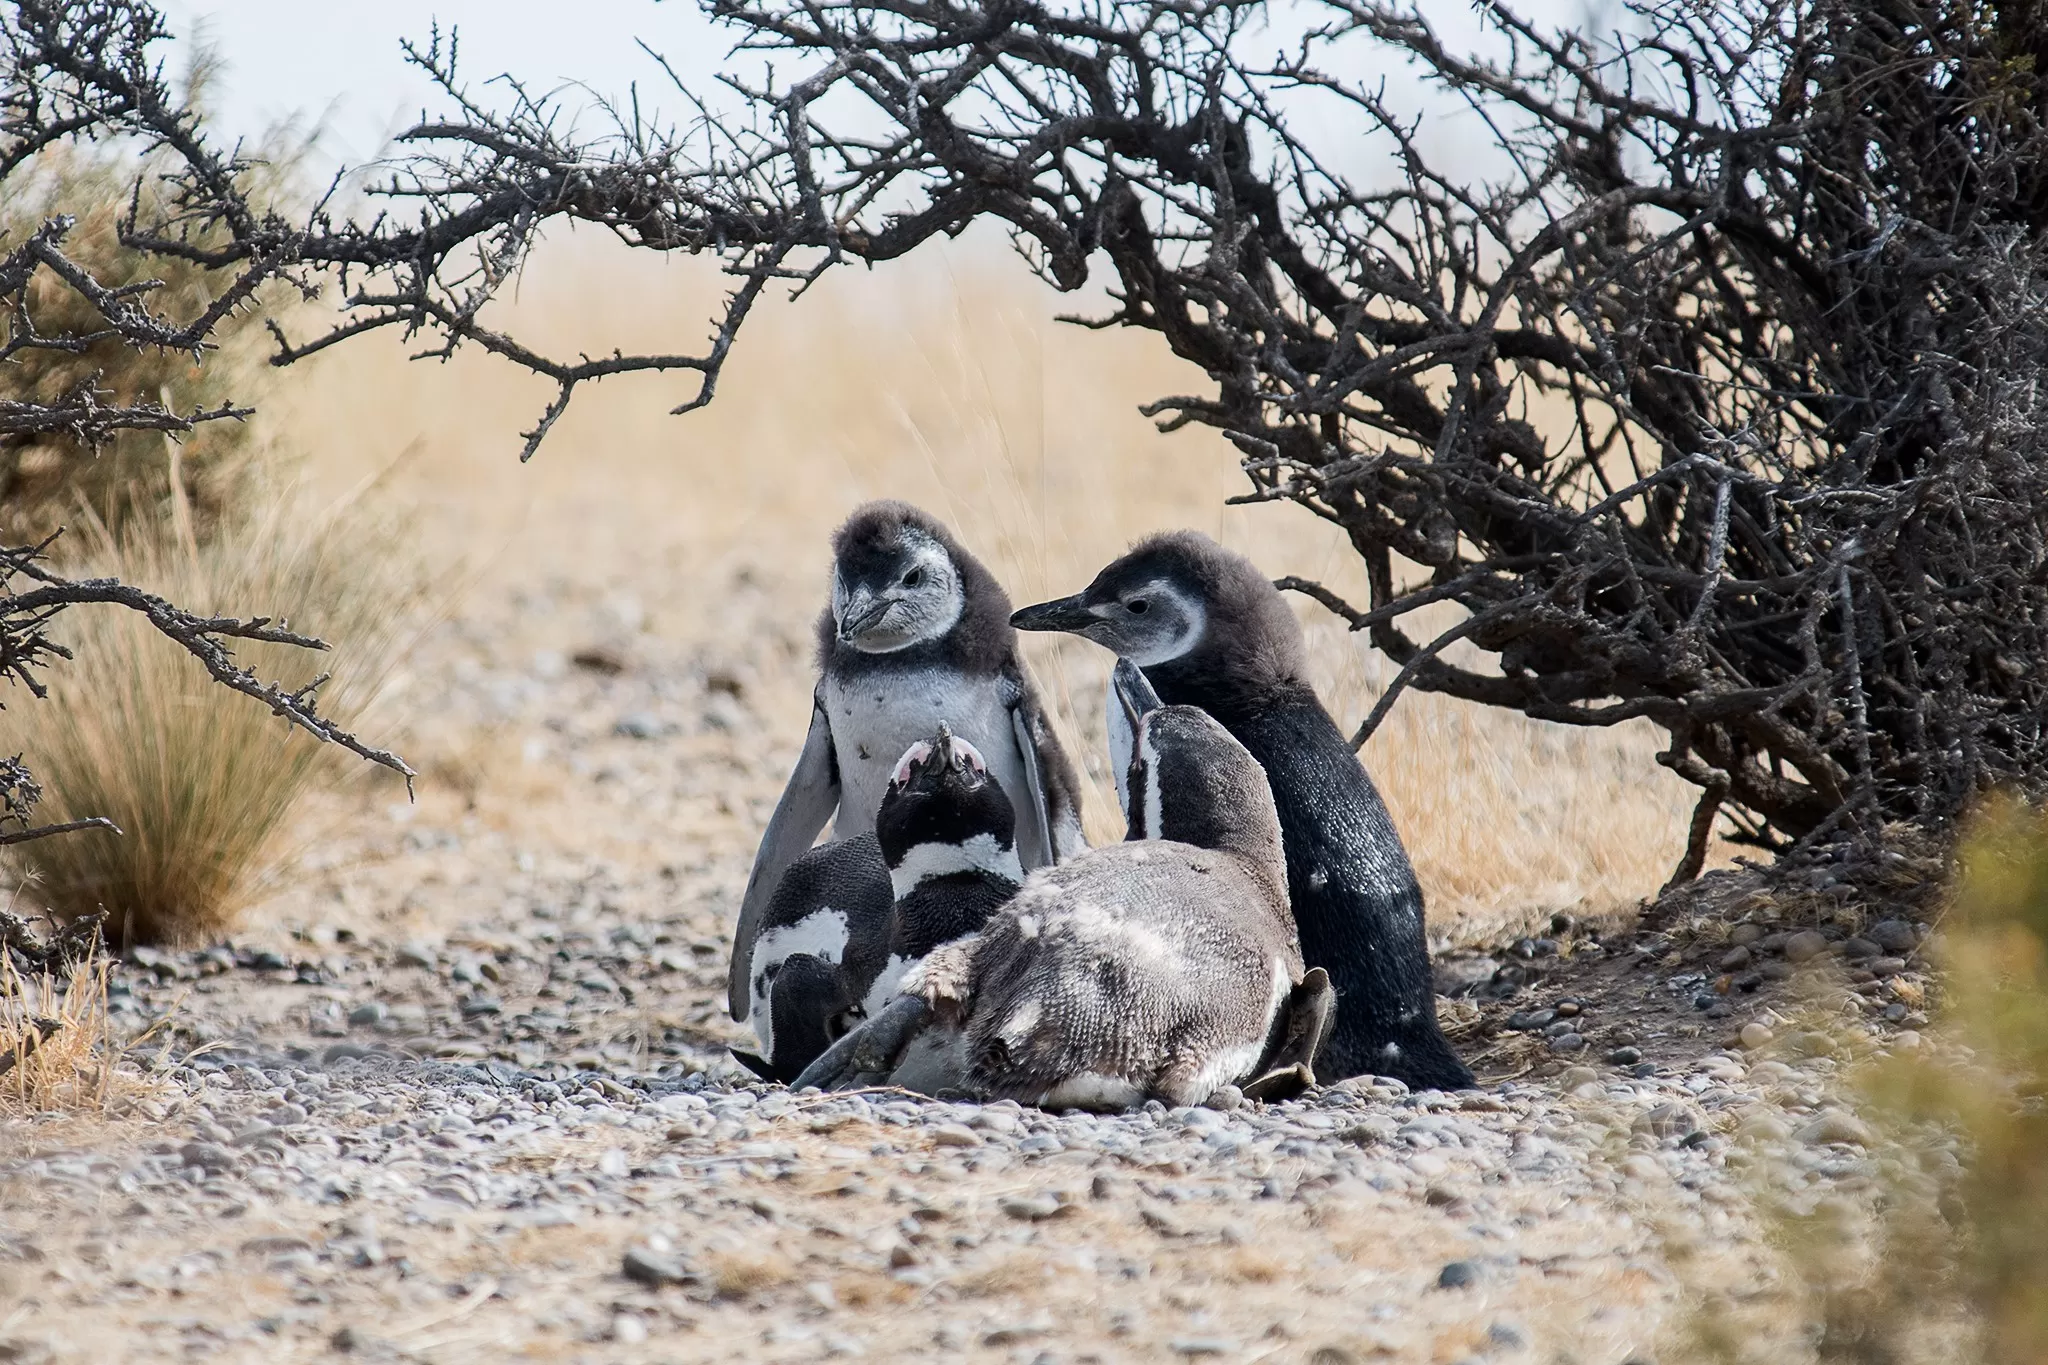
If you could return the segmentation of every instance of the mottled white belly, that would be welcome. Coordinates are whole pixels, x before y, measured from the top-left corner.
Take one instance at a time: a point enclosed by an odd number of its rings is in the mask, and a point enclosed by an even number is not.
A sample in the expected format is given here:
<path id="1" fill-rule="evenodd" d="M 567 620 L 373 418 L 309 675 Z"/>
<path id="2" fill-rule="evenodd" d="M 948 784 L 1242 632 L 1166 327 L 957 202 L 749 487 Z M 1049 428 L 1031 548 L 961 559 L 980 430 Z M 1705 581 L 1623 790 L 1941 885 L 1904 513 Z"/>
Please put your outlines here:
<path id="1" fill-rule="evenodd" d="M 1003 704 L 996 679 L 968 681 L 949 669 L 871 676 L 852 686 L 828 677 L 823 690 L 841 778 L 841 795 L 832 838 L 838 840 L 873 832 L 876 812 L 898 760 L 913 743 L 933 737 L 941 720 L 979 750 L 1017 812 L 1017 848 L 1028 870 L 1044 860 L 1030 852 L 1045 845 L 1039 818 L 1031 802 L 1009 708 Z"/>

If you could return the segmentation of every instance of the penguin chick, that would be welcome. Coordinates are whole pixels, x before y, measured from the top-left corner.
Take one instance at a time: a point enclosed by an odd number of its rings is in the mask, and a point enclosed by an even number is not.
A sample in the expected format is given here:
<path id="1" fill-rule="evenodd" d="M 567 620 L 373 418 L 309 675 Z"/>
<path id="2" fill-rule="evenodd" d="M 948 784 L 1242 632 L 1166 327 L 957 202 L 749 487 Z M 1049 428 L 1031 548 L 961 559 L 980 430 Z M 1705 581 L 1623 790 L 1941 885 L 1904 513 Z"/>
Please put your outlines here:
<path id="1" fill-rule="evenodd" d="M 796 1085 L 888 1083 L 929 1093 L 1018 1101 L 1050 1108 L 1129 1109 L 1153 1097 L 1173 1105 L 1196 1104 L 1226 1084 L 1253 1082 L 1283 1045 L 1292 1045 L 1288 1069 L 1311 1060 L 1329 1010 L 1327 982 L 1305 978 L 1286 899 L 1285 863 L 1278 817 L 1258 764 L 1219 724 L 1194 707 L 1159 708 L 1135 666 L 1119 664 L 1118 687 L 1135 720 L 1131 798 L 1158 837 L 1095 850 L 1033 874 L 979 934 L 937 948 L 903 981 L 901 997 L 823 1054 Z"/>
<path id="2" fill-rule="evenodd" d="M 1018 659 L 1008 597 L 990 573 L 936 519 L 902 502 L 873 502 L 858 508 L 835 535 L 830 603 L 818 622 L 820 675 L 805 745 L 761 842 L 738 916 L 728 982 L 728 1007 L 735 1020 L 750 1017 L 756 944 L 765 911 L 786 869 L 804 854 L 829 819 L 834 841 L 870 834 L 897 757 L 944 721 L 984 757 L 989 772 L 1015 802 L 1015 847 L 1025 869 L 1046 865 L 1085 848 L 1081 835 L 1079 782 Z"/>
<path id="3" fill-rule="evenodd" d="M 1166 703 L 1199 707 L 1225 727 L 1264 768 L 1284 833 L 1290 900 L 1306 963 L 1326 969 L 1337 993 L 1338 1017 L 1317 1071 L 1331 1079 L 1374 1073 L 1398 1078 L 1415 1088 L 1459 1088 L 1474 1083 L 1438 1026 L 1421 889 L 1380 796 L 1350 745 L 1324 709 L 1309 681 L 1300 627 L 1277 590 L 1251 562 L 1193 531 L 1154 535 L 1102 570 L 1084 592 L 1022 609 L 1011 619 L 1019 629 L 1072 631 L 1138 663 Z M 1112 747 L 1120 742 L 1112 708 Z"/>

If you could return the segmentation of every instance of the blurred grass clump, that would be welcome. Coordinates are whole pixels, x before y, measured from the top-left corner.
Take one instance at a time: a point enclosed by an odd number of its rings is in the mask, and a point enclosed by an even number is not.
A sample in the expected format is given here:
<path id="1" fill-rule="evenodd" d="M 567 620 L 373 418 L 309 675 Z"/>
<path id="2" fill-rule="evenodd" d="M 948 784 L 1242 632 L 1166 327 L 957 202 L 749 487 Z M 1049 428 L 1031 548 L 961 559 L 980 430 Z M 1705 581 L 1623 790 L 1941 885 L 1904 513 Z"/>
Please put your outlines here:
<path id="1" fill-rule="evenodd" d="M 1827 1365 L 2015 1365 L 2048 1361 L 2048 810 L 2000 797 L 1980 811 L 1960 844 L 1957 875 L 1938 936 L 1941 1012 L 1921 1046 L 1880 1048 L 1844 1035 L 1838 1053 L 1859 1059 L 1842 1072 L 1837 1095 L 1857 1109 L 1840 1134 L 1865 1149 L 1867 1176 L 1835 1181 L 1825 1194 L 1799 1180 L 1781 1152 L 1760 1151 L 1758 1213 L 1777 1260 L 1762 1288 L 1707 1290 L 1689 1326 L 1700 1355 L 1728 1363 L 1812 1359 Z"/>
<path id="2" fill-rule="evenodd" d="M 293 728 L 258 702 L 213 683 L 200 664 L 129 611 L 90 607 L 66 613 L 55 635 L 76 656 L 47 673 L 48 698 L 0 697 L 0 747 L 24 753 L 44 791 L 37 818 L 48 823 L 105 815 L 124 832 L 59 835 L 7 850 L 6 863 L 29 880 L 23 894 L 60 920 L 106 911 L 112 943 L 188 942 L 218 936 L 276 877 L 293 808 L 313 783 L 350 775 L 357 761 Z M 234 656 L 243 667 L 294 690 L 331 671 L 319 694 L 322 712 L 352 731 L 362 724 L 419 622 L 423 576 L 399 524 L 366 492 L 324 507 L 295 485 L 298 445 L 251 421 L 206 421 L 181 438 L 131 432 L 95 450 L 50 437 L 0 441 L 0 538 L 18 545 L 65 530 L 50 556 L 69 577 L 114 576 L 202 614 L 276 617 L 335 646 L 331 653 L 239 641 Z M 87 144 L 54 146 L 12 177 L 0 206 L 0 244 L 18 240 L 56 214 L 76 219 L 64 249 L 105 283 L 163 282 L 139 298 L 144 308 L 180 320 L 202 312 L 235 274 L 124 247 L 119 227 L 135 204 L 150 222 L 161 187 L 133 148 Z M 157 401 L 181 413 L 224 406 L 259 407 L 273 389 L 263 319 L 307 304 L 290 286 L 272 287 L 222 323 L 202 357 L 97 342 L 78 352 L 35 348 L 19 351 L 0 376 L 9 395 L 52 398 L 90 383 L 111 402 Z M 93 307 L 46 272 L 36 278 L 35 312 L 42 332 L 95 330 Z M 299 147 L 286 132 L 270 139 L 251 172 L 258 200 L 291 201 Z M 201 105 L 211 62 L 202 56 L 187 83 Z"/>

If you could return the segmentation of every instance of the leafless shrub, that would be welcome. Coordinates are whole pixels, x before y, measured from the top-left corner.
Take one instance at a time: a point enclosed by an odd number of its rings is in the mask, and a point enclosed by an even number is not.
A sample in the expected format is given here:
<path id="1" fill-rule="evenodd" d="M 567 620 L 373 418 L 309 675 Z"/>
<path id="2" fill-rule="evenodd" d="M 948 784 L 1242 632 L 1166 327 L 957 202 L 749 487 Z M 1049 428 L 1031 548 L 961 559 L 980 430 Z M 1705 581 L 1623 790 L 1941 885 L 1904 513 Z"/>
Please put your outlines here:
<path id="1" fill-rule="evenodd" d="M 2042 573 L 2048 486 L 2034 380 L 2048 354 L 2038 237 L 2048 211 L 2042 16 L 1993 3 L 1635 0 L 1614 32 L 1545 31 L 1498 4 L 1482 8 L 1494 55 L 1452 51 L 1418 14 L 1362 0 L 1325 0 L 1277 18 L 1297 26 L 1279 58 L 1263 4 L 708 0 L 776 74 L 741 90 L 752 118 L 673 126 L 621 108 L 603 136 L 584 135 L 560 103 L 515 84 L 494 104 L 466 92 L 451 36 L 412 51 L 445 92 L 447 113 L 415 128 L 381 193 L 408 214 L 362 220 L 266 217 L 152 83 L 141 46 L 76 40 L 141 5 L 20 0 L 21 63 L 105 120 L 181 146 L 174 210 L 129 232 L 131 245 L 247 275 L 290 261 L 337 274 L 350 317 L 324 337 L 280 341 L 280 362 L 384 326 L 430 336 L 432 354 L 474 344 L 554 380 L 558 392 L 525 442 L 530 455 L 582 384 L 626 371 L 694 371 L 701 405 L 761 291 L 850 261 L 885 262 L 978 221 L 998 222 L 1051 285 L 1073 291 L 1106 260 L 1116 307 L 1091 325 L 1149 328 L 1211 377 L 1210 392 L 1159 399 L 1162 424 L 1217 426 L 1243 449 L 1254 500 L 1290 500 L 1341 526 L 1370 571 L 1371 601 L 1354 605 L 1313 582 L 1293 582 L 1369 636 L 1404 669 L 1358 738 L 1409 685 L 1584 726 L 1648 717 L 1671 735 L 1661 760 L 1704 791 L 1680 878 L 1694 874 L 1719 813 L 1772 849 L 1905 819 L 1941 824 L 1989 781 L 2043 785 L 2048 596 Z M 557 219 L 598 224 L 649 250 L 717 253 L 737 281 L 702 352 L 554 359 L 491 327 L 484 312 L 543 227 Z M 1432 154 L 1380 85 L 1341 77 L 1340 47 L 1364 43 L 1392 53 L 1477 113 L 1507 156 L 1490 180 Z M 1318 108 L 1389 155 L 1396 183 L 1373 189 L 1331 163 L 1307 133 Z M 1429 640 L 1403 629 L 1417 608 L 1448 600 L 1467 615 Z M 1461 640 L 1498 667 L 1458 663 Z"/>
<path id="2" fill-rule="evenodd" d="M 65 182 L 65 158 L 91 157 L 79 148 L 114 143 L 141 153 L 149 184 L 133 186 L 129 211 L 178 221 L 187 243 L 239 240 L 256 223 L 247 200 L 263 183 L 256 166 L 238 157 L 216 158 L 207 150 L 195 115 L 169 88 L 147 50 L 165 31 L 151 7 L 108 0 L 104 3 L 22 4 L 0 8 L 0 202 L 0 304 L 8 313 L 0 347 L 0 446 L 10 484 L 19 485 L 20 453 L 31 443 L 58 459 L 91 460 L 121 437 L 146 432 L 174 439 L 248 414 L 229 399 L 195 399 L 179 408 L 167 384 L 154 393 L 105 384 L 99 358 L 112 354 L 181 358 L 195 367 L 218 345 L 214 339 L 288 263 L 286 250 L 241 251 L 237 268 L 165 293 L 167 283 L 108 253 L 108 231 L 81 233 L 80 217 L 57 199 L 89 190 L 87 212 L 102 216 L 105 185 L 89 173 Z M 198 660 L 215 681 L 261 702 L 309 734 L 411 775 L 397 756 L 364 744 L 317 711 L 320 678 L 291 690 L 265 681 L 237 662 L 226 640 L 326 649 L 324 642 L 271 619 L 200 615 L 112 578 L 68 579 L 50 563 L 55 531 L 31 541 L 0 546 L 0 677 L 43 697 L 42 671 L 69 652 L 51 630 L 56 619 L 75 605 L 122 606 Z M 0 843 L 17 843 L 108 821 L 88 817 L 37 827 L 30 813 L 39 790 L 17 760 L 8 765 Z M 167 472 L 165 491 L 185 507 L 185 483 Z M 63 48 L 63 69 L 52 69 L 40 43 Z M 8 488 L 10 519 L 27 503 L 18 486 Z M 176 304 L 179 315 L 153 311 L 157 302 Z M 107 80 L 118 71 L 126 82 L 113 90 Z"/>

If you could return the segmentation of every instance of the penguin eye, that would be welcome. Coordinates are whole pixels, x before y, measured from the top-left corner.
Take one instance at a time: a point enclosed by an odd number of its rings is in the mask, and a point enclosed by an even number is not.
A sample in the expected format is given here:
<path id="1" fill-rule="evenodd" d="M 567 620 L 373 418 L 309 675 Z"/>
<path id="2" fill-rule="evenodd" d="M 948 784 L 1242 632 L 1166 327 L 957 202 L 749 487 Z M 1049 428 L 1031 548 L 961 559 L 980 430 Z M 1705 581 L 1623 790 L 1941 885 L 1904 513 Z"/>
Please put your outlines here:
<path id="1" fill-rule="evenodd" d="M 1142 597 L 1131 599 L 1125 604 L 1128 611 L 1133 614 L 1143 614 L 1149 610 L 1149 601 Z"/>
<path id="2" fill-rule="evenodd" d="M 911 568 L 904 576 L 901 581 L 903 586 L 913 588 L 920 587 L 924 579 L 924 569 L 920 566 Z"/>

